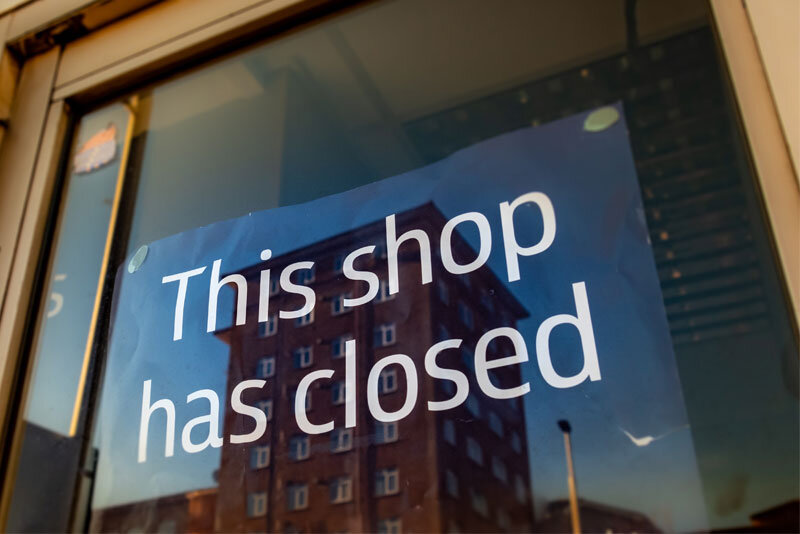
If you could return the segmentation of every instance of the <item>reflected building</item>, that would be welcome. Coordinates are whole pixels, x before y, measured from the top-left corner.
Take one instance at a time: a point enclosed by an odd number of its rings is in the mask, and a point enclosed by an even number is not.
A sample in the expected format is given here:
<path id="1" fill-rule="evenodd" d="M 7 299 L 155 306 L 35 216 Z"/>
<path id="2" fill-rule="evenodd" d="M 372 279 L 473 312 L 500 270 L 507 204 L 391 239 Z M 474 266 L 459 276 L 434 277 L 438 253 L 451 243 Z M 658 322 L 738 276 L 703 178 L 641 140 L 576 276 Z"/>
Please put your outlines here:
<path id="1" fill-rule="evenodd" d="M 641 513 L 587 500 L 579 499 L 579 511 L 582 531 L 610 534 L 615 533 L 660 533 L 661 531 L 648 517 Z M 569 499 L 561 499 L 547 503 L 543 516 L 535 525 L 534 532 L 551 533 L 572 533 Z"/>
<path id="2" fill-rule="evenodd" d="M 383 219 L 243 270 L 249 297 L 247 324 L 216 332 L 230 347 L 227 394 L 244 379 L 264 379 L 265 388 L 244 390 L 243 402 L 262 408 L 268 416 L 267 432 L 257 441 L 241 445 L 225 442 L 222 448 L 215 526 L 217 531 L 334 532 L 531 531 L 533 515 L 523 404 L 520 399 L 502 401 L 489 398 L 479 390 L 473 371 L 473 350 L 480 335 L 497 326 L 513 326 L 528 313 L 486 265 L 467 275 L 452 276 L 435 260 L 432 283 L 422 285 L 419 247 L 414 239 L 402 244 L 398 254 L 400 292 L 389 294 Z M 368 372 L 379 359 L 399 352 L 413 358 L 417 371 L 420 395 L 410 415 L 394 423 L 380 423 L 370 415 L 366 394 Z M 280 291 L 276 278 L 285 266 L 300 261 L 314 261 L 314 270 L 300 270 L 301 279 L 292 281 L 313 287 L 318 298 L 312 314 L 298 319 L 279 319 L 273 314 L 265 324 L 257 321 L 260 271 L 271 268 L 270 314 L 300 308 L 303 298 Z M 437 358 L 439 366 L 462 370 L 470 379 L 470 394 L 462 405 L 447 411 L 429 412 L 426 401 L 451 399 L 455 389 L 453 382 L 431 379 L 424 370 L 423 358 L 429 347 L 441 339 L 464 339 L 461 348 L 444 350 Z M 345 254 L 370 244 L 377 246 L 371 255 L 358 258 L 354 267 L 376 273 L 381 281 L 378 295 L 368 304 L 345 309 L 342 298 L 363 296 L 368 284 L 345 279 L 342 270 Z M 300 380 L 315 369 L 334 369 L 332 379 L 314 381 L 306 402 L 309 421 L 317 425 L 333 420 L 334 431 L 311 436 L 300 432 L 294 417 L 294 394 Z M 446 218 L 430 203 L 397 215 L 397 236 L 411 229 L 425 230 L 435 247 Z M 392 364 L 380 371 L 378 399 L 386 412 L 398 411 L 406 400 L 406 378 L 402 366 Z M 345 429 L 344 348 L 347 339 L 356 340 L 357 424 Z M 228 410 L 224 417 L 224 435 L 249 433 L 254 429 L 254 419 Z M 491 370 L 493 382 L 499 387 L 511 387 L 522 383 L 519 365 Z M 456 260 L 466 264 L 476 254 L 461 236 L 455 234 L 452 246 Z M 510 348 L 494 342 L 489 349 L 489 358 L 509 353 Z"/>
<path id="3" fill-rule="evenodd" d="M 543 124 L 618 101 L 623 104 L 652 247 L 680 377 L 711 527 L 725 530 L 736 527 L 746 512 L 797 498 L 800 469 L 797 440 L 800 430 L 797 403 L 800 393 L 797 347 L 787 316 L 781 280 L 775 278 L 771 258 L 774 250 L 764 223 L 761 202 L 750 183 L 752 179 L 731 108 L 731 95 L 720 67 L 713 28 L 703 27 L 647 44 L 630 44 L 628 50 L 510 87 L 404 123 L 404 131 L 426 164 L 445 158 L 456 151 L 516 129 Z M 728 496 L 739 479 L 749 480 L 743 502 L 730 509 Z"/>
<path id="4" fill-rule="evenodd" d="M 158 497 L 151 500 L 132 502 L 95 510 L 91 518 L 90 532 L 130 533 L 139 532 L 167 533 L 186 532 L 201 534 L 213 532 L 217 492 L 217 488 L 208 488 Z"/>
<path id="5" fill-rule="evenodd" d="M 520 128 L 542 125 L 580 112 L 619 102 L 623 104 L 653 249 L 673 341 L 679 354 L 705 342 L 769 330 L 765 266 L 759 264 L 758 219 L 747 193 L 743 166 L 735 149 L 735 133 L 731 118 L 727 116 L 724 87 L 717 62 L 713 33 L 706 27 L 552 74 L 406 123 L 404 129 L 427 165 L 474 144 Z M 491 120 L 500 115 L 504 120 Z"/>
<path id="6" fill-rule="evenodd" d="M 791 533 L 800 532 L 800 499 L 794 499 L 778 505 L 752 514 L 749 516 L 750 524 L 745 526 L 724 529 L 724 532 L 731 533 L 777 533 L 782 532 Z M 711 531 L 715 533 L 723 533 L 723 529 Z"/>

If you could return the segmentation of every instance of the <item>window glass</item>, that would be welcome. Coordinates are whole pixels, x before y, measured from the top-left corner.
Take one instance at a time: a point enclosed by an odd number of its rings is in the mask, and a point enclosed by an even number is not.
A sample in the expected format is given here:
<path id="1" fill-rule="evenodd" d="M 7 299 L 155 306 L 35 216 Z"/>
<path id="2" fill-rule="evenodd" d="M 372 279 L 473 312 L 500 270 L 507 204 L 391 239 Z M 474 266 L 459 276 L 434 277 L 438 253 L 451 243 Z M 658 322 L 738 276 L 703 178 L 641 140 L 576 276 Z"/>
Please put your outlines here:
<path id="1" fill-rule="evenodd" d="M 32 355 L 33 375 L 24 404 L 26 426 L 15 491 L 15 505 L 8 530 L 64 531 L 72 510 L 87 511 L 90 531 L 158 530 L 170 505 L 177 530 L 212 531 L 566 531 L 571 529 L 567 457 L 575 469 L 583 531 L 696 531 L 741 529 L 794 530 L 800 473 L 797 340 L 728 87 L 704 2 L 515 1 L 502 2 L 397 0 L 357 6 L 160 82 L 79 118 Z M 481 217 L 486 218 L 492 249 L 477 268 L 485 240 Z M 350 264 L 365 277 L 347 276 L 348 255 L 367 246 Z M 110 248 L 105 245 L 114 206 L 119 210 Z M 594 346 L 601 374 L 585 366 Z M 58 502 L 57 513 L 41 517 L 45 502 Z M 305 391 L 305 412 L 293 403 L 297 391 Z M 356 359 L 345 354 L 345 340 L 355 340 Z M 177 293 L 186 297 L 178 321 Z M 386 218 L 394 213 L 394 243 Z"/>
<path id="2" fill-rule="evenodd" d="M 23 449 L 6 530 L 50 531 L 63 529 L 69 519 L 73 500 L 72 492 L 82 455 L 81 437 L 86 429 L 83 411 L 90 399 L 85 394 L 87 383 L 92 381 L 90 364 L 95 348 L 95 334 L 102 331 L 103 314 L 108 312 L 107 301 L 101 299 L 98 288 L 114 272 L 103 269 L 109 227 L 114 220 L 121 180 L 120 176 L 131 115 L 125 104 L 117 103 L 84 116 L 75 132 L 71 158 L 67 163 L 62 205 L 55 227 L 56 237 L 47 271 L 37 325 L 31 349 L 32 366 L 28 397 L 23 409 Z"/>

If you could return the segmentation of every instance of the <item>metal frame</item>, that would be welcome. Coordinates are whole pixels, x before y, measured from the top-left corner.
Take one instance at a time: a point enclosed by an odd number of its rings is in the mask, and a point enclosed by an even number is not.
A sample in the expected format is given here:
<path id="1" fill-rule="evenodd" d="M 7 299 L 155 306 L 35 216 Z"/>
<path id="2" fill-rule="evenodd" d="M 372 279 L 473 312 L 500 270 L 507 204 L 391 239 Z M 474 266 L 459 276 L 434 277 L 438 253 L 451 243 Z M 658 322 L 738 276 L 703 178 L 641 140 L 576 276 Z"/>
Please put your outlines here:
<path id="1" fill-rule="evenodd" d="M 753 31 L 743 3 L 723 0 L 710 0 L 717 28 L 739 107 L 740 113 L 765 205 L 777 254 L 794 312 L 796 329 L 800 326 L 800 190 L 778 113 L 769 85 Z"/>
<path id="2" fill-rule="evenodd" d="M 10 128 L 0 148 L 0 251 L 0 353 L 0 435 L 9 435 L 13 405 L 21 371 L 21 353 L 44 232 L 50 214 L 50 201 L 56 180 L 58 163 L 66 133 L 65 103 L 50 104 L 51 88 L 58 62 L 59 50 L 53 51 L 27 61 L 23 69 L 17 92 L 26 96 L 18 98 L 11 113 Z M 0 442 L 0 453 L 5 454 L 4 442 Z"/>
<path id="3" fill-rule="evenodd" d="M 29 376 L 25 344 L 38 302 L 38 278 L 47 260 L 48 224 L 57 205 L 60 164 L 68 135 L 71 104 L 86 105 L 146 82 L 259 35 L 286 30 L 298 23 L 352 3 L 318 0 L 168 0 L 154 4 L 135 0 L 112 0 L 119 13 L 117 20 L 64 45 L 22 60 L 21 75 L 16 86 L 16 98 L 8 119 L 8 129 L 0 147 L 0 435 L 12 437 L 0 441 L 0 474 L 4 483 L 0 503 L 0 524 L 5 524 L 19 447 L 19 410 Z M 717 28 L 728 65 L 755 168 L 797 327 L 800 311 L 800 189 L 754 35 L 744 4 L 727 0 L 710 0 Z M 26 48 L 19 45 L 42 28 L 55 27 L 79 12 L 94 9 L 102 3 L 77 0 L 56 0 L 49 3 L 52 15 L 43 16 L 43 0 L 24 5 L 0 18 L 0 37 L 18 54 Z"/>
<path id="4" fill-rule="evenodd" d="M 20 107 L 35 106 L 41 113 L 41 120 L 29 124 L 19 123 L 19 133 L 12 128 L 0 152 L 0 188 L 4 193 L 16 185 L 13 197 L 1 196 L 9 201 L 18 203 L 21 212 L 16 226 L 3 228 L 4 238 L 15 237 L 15 248 L 0 316 L 0 415 L 2 424 L 0 435 L 7 437 L 0 442 L 0 475 L 2 479 L 2 495 L 0 499 L 0 523 L 5 524 L 20 446 L 21 433 L 16 431 L 20 420 L 22 393 L 26 380 L 27 355 L 24 348 L 29 326 L 33 323 L 32 318 L 42 265 L 46 259 L 44 250 L 58 179 L 61 156 L 68 133 L 68 113 L 64 102 L 49 103 L 50 87 L 45 84 L 40 92 L 31 87 L 28 95 L 35 98 L 20 100 Z M 58 59 L 58 49 L 26 63 L 19 90 L 27 89 L 26 73 L 35 79 L 52 79 Z M 13 138 L 11 132 L 28 140 L 15 150 L 10 142 Z M 15 169 L 19 168 L 19 174 L 6 174 L 8 166 Z M 12 113 L 12 121 L 18 118 L 20 114 Z"/>

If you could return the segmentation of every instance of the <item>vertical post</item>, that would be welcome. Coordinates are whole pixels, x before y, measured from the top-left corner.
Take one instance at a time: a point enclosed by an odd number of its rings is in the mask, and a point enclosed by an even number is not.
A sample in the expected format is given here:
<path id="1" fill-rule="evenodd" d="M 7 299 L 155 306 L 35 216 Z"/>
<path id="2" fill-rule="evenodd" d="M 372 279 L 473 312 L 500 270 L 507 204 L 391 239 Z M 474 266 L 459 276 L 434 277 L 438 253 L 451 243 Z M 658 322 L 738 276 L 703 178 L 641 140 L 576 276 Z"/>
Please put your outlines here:
<path id="1" fill-rule="evenodd" d="M 572 428 L 567 420 L 558 420 L 558 426 L 563 432 L 565 452 L 568 475 L 568 485 L 570 505 L 570 511 L 572 530 L 572 534 L 580 534 L 581 530 L 577 491 L 573 464 L 570 433 Z"/>

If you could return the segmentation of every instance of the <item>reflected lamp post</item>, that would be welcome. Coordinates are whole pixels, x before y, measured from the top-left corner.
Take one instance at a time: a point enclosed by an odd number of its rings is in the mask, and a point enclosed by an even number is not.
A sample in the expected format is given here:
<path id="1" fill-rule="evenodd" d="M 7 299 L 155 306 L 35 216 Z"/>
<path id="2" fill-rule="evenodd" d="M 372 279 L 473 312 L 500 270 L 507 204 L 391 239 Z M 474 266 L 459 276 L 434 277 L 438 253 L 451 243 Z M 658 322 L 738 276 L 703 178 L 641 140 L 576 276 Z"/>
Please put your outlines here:
<path id="1" fill-rule="evenodd" d="M 573 534 L 581 534 L 580 518 L 576 484 L 573 463 L 571 445 L 571 426 L 567 420 L 562 419 L 557 422 L 559 429 L 563 432 L 565 452 L 567 467 L 567 474 L 569 494 L 571 523 Z"/>

